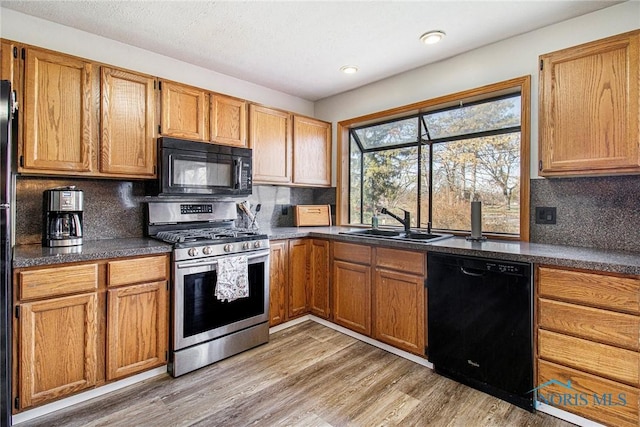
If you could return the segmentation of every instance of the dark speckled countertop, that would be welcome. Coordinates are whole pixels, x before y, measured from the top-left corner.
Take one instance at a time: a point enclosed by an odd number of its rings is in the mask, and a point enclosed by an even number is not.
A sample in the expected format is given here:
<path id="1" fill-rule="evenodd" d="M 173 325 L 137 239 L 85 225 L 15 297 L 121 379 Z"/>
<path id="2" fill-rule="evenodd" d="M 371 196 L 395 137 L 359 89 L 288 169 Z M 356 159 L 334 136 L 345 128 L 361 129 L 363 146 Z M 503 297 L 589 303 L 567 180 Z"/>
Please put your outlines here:
<path id="1" fill-rule="evenodd" d="M 150 238 L 122 238 L 124 239 L 84 240 L 83 245 L 63 248 L 54 248 L 44 247 L 40 244 L 20 245 L 14 247 L 13 262 L 13 268 L 31 267 L 103 259 L 153 254 L 168 253 L 173 249 L 171 245 Z"/>
<path id="2" fill-rule="evenodd" d="M 459 255 L 488 257 L 509 261 L 528 262 L 625 274 L 640 275 L 640 252 L 631 252 L 597 249 L 569 246 L 533 243 L 514 241 L 488 240 L 481 242 L 471 242 L 461 237 L 455 237 L 431 243 L 413 242 L 347 235 L 339 233 L 355 229 L 347 227 L 290 227 L 273 229 L 268 232 L 271 239 L 279 239 L 305 237 L 329 238 L 346 242 L 374 244 L 407 249 L 447 253 Z"/>
<path id="3" fill-rule="evenodd" d="M 508 261 L 528 262 L 635 275 L 640 275 L 640 253 L 567 246 L 511 241 L 488 240 L 483 242 L 470 242 L 460 236 L 431 243 L 385 239 L 339 234 L 356 228 L 332 226 L 332 227 L 287 227 L 264 230 L 272 240 L 308 237 L 327 238 L 339 241 L 380 245 L 402 249 L 418 250 L 502 259 Z M 21 245 L 14 248 L 13 268 L 19 268 L 73 262 L 171 252 L 171 245 L 156 240 L 145 238 L 129 238 L 86 241 L 82 246 L 69 249 L 46 248 L 39 245 Z"/>

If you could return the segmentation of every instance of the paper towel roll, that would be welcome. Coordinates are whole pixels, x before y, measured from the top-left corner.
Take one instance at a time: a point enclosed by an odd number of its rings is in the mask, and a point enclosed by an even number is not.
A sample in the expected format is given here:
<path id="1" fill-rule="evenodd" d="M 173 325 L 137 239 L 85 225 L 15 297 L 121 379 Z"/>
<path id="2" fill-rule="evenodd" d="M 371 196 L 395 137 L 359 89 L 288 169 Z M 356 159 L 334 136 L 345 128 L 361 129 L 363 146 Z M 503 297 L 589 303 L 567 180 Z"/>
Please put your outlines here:
<path id="1" fill-rule="evenodd" d="M 481 201 L 471 201 L 471 239 L 480 239 L 482 236 L 482 224 Z"/>

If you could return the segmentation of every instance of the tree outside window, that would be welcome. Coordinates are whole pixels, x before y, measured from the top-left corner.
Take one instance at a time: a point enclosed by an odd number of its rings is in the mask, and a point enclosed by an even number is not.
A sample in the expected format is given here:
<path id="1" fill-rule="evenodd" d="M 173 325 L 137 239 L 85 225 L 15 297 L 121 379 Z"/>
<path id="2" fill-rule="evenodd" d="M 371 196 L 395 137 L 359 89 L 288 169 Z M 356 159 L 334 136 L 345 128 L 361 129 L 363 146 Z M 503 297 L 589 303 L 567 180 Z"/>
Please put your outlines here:
<path id="1" fill-rule="evenodd" d="M 483 201 L 483 229 L 488 232 L 518 235 L 520 223 L 520 157 L 521 153 L 520 106 L 521 98 L 518 93 L 473 103 L 351 129 L 350 134 L 350 224 L 369 224 L 373 213 L 383 207 L 400 214 L 401 208 L 412 213 L 412 227 L 427 227 L 429 221 L 436 230 L 470 231 L 470 202 L 477 199 Z M 386 225 L 396 225 L 395 220 L 389 218 Z"/>

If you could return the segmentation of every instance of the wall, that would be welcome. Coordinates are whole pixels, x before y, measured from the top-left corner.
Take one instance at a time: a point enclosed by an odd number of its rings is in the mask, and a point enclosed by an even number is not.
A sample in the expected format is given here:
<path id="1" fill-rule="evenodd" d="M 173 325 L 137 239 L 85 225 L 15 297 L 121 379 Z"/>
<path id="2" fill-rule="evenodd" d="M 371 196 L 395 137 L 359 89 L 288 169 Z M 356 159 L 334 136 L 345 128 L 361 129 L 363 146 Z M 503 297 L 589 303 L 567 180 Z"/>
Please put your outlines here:
<path id="1" fill-rule="evenodd" d="M 313 116 L 314 107 L 312 102 L 264 87 L 141 49 L 69 27 L 23 14 L 6 8 L 0 8 L 0 37 L 49 49 L 164 78 L 267 105 L 306 115 Z"/>
<path id="2" fill-rule="evenodd" d="M 531 177 L 537 177 L 538 123 L 537 111 L 538 107 L 538 55 L 640 28 L 640 1 L 630 1 L 502 41 L 423 67 L 344 93 L 318 101 L 315 105 L 315 117 L 328 121 L 337 122 L 466 90 L 489 84 L 527 75 L 532 75 L 531 133 Z M 334 142 L 337 128 L 334 124 Z"/>
<path id="3" fill-rule="evenodd" d="M 531 211 L 537 206 L 557 206 L 558 221 L 556 225 L 536 225 L 532 213 L 530 241 L 534 242 L 640 251 L 640 176 L 539 180 L 537 172 L 538 148 L 538 55 L 640 28 L 640 1 L 630 1 L 499 42 L 341 94 L 318 101 L 315 107 L 316 117 L 334 122 L 334 141 L 337 122 L 509 79 L 526 75 L 532 75 L 531 132 L 531 185 Z M 334 146 L 334 167 L 336 155 Z"/>
<path id="4" fill-rule="evenodd" d="M 145 196 L 144 181 L 117 181 L 113 180 L 31 177 L 19 176 L 16 180 L 16 217 L 15 224 L 17 245 L 40 243 L 42 238 L 43 222 L 43 192 L 48 189 L 73 185 L 83 191 L 84 203 L 83 219 L 85 240 L 93 240 L 142 237 L 146 229 L 146 210 L 145 203 L 154 199 Z M 248 200 L 254 211 L 257 204 L 261 203 L 261 210 L 257 217 L 257 222 L 261 230 L 267 232 L 273 227 L 293 226 L 293 212 L 289 206 L 299 204 L 335 204 L 335 189 L 294 188 L 269 186 L 254 186 L 253 194 L 247 198 L 236 198 L 236 202 Z M 282 207 L 288 207 L 288 215 L 282 215 Z M 239 221 L 238 226 L 244 225 Z"/>

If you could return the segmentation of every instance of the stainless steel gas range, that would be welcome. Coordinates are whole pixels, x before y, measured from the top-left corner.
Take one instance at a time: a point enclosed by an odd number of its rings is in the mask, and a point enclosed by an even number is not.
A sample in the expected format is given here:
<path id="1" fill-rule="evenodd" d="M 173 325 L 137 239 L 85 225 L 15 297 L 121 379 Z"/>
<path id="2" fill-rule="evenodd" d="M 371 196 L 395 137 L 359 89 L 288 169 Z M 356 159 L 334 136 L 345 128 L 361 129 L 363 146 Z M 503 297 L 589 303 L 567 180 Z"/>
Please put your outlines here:
<path id="1" fill-rule="evenodd" d="M 268 319 L 269 297 L 269 241 L 267 236 L 251 229 L 236 228 L 233 223 L 237 216 L 235 202 L 149 202 L 148 207 L 148 236 L 173 244 L 171 308 L 172 317 L 171 350 L 169 360 L 169 372 L 176 377 L 267 342 L 269 336 Z M 239 282 L 243 292 L 237 299 L 220 297 L 219 293 L 223 285 L 228 285 L 229 277 Z"/>

